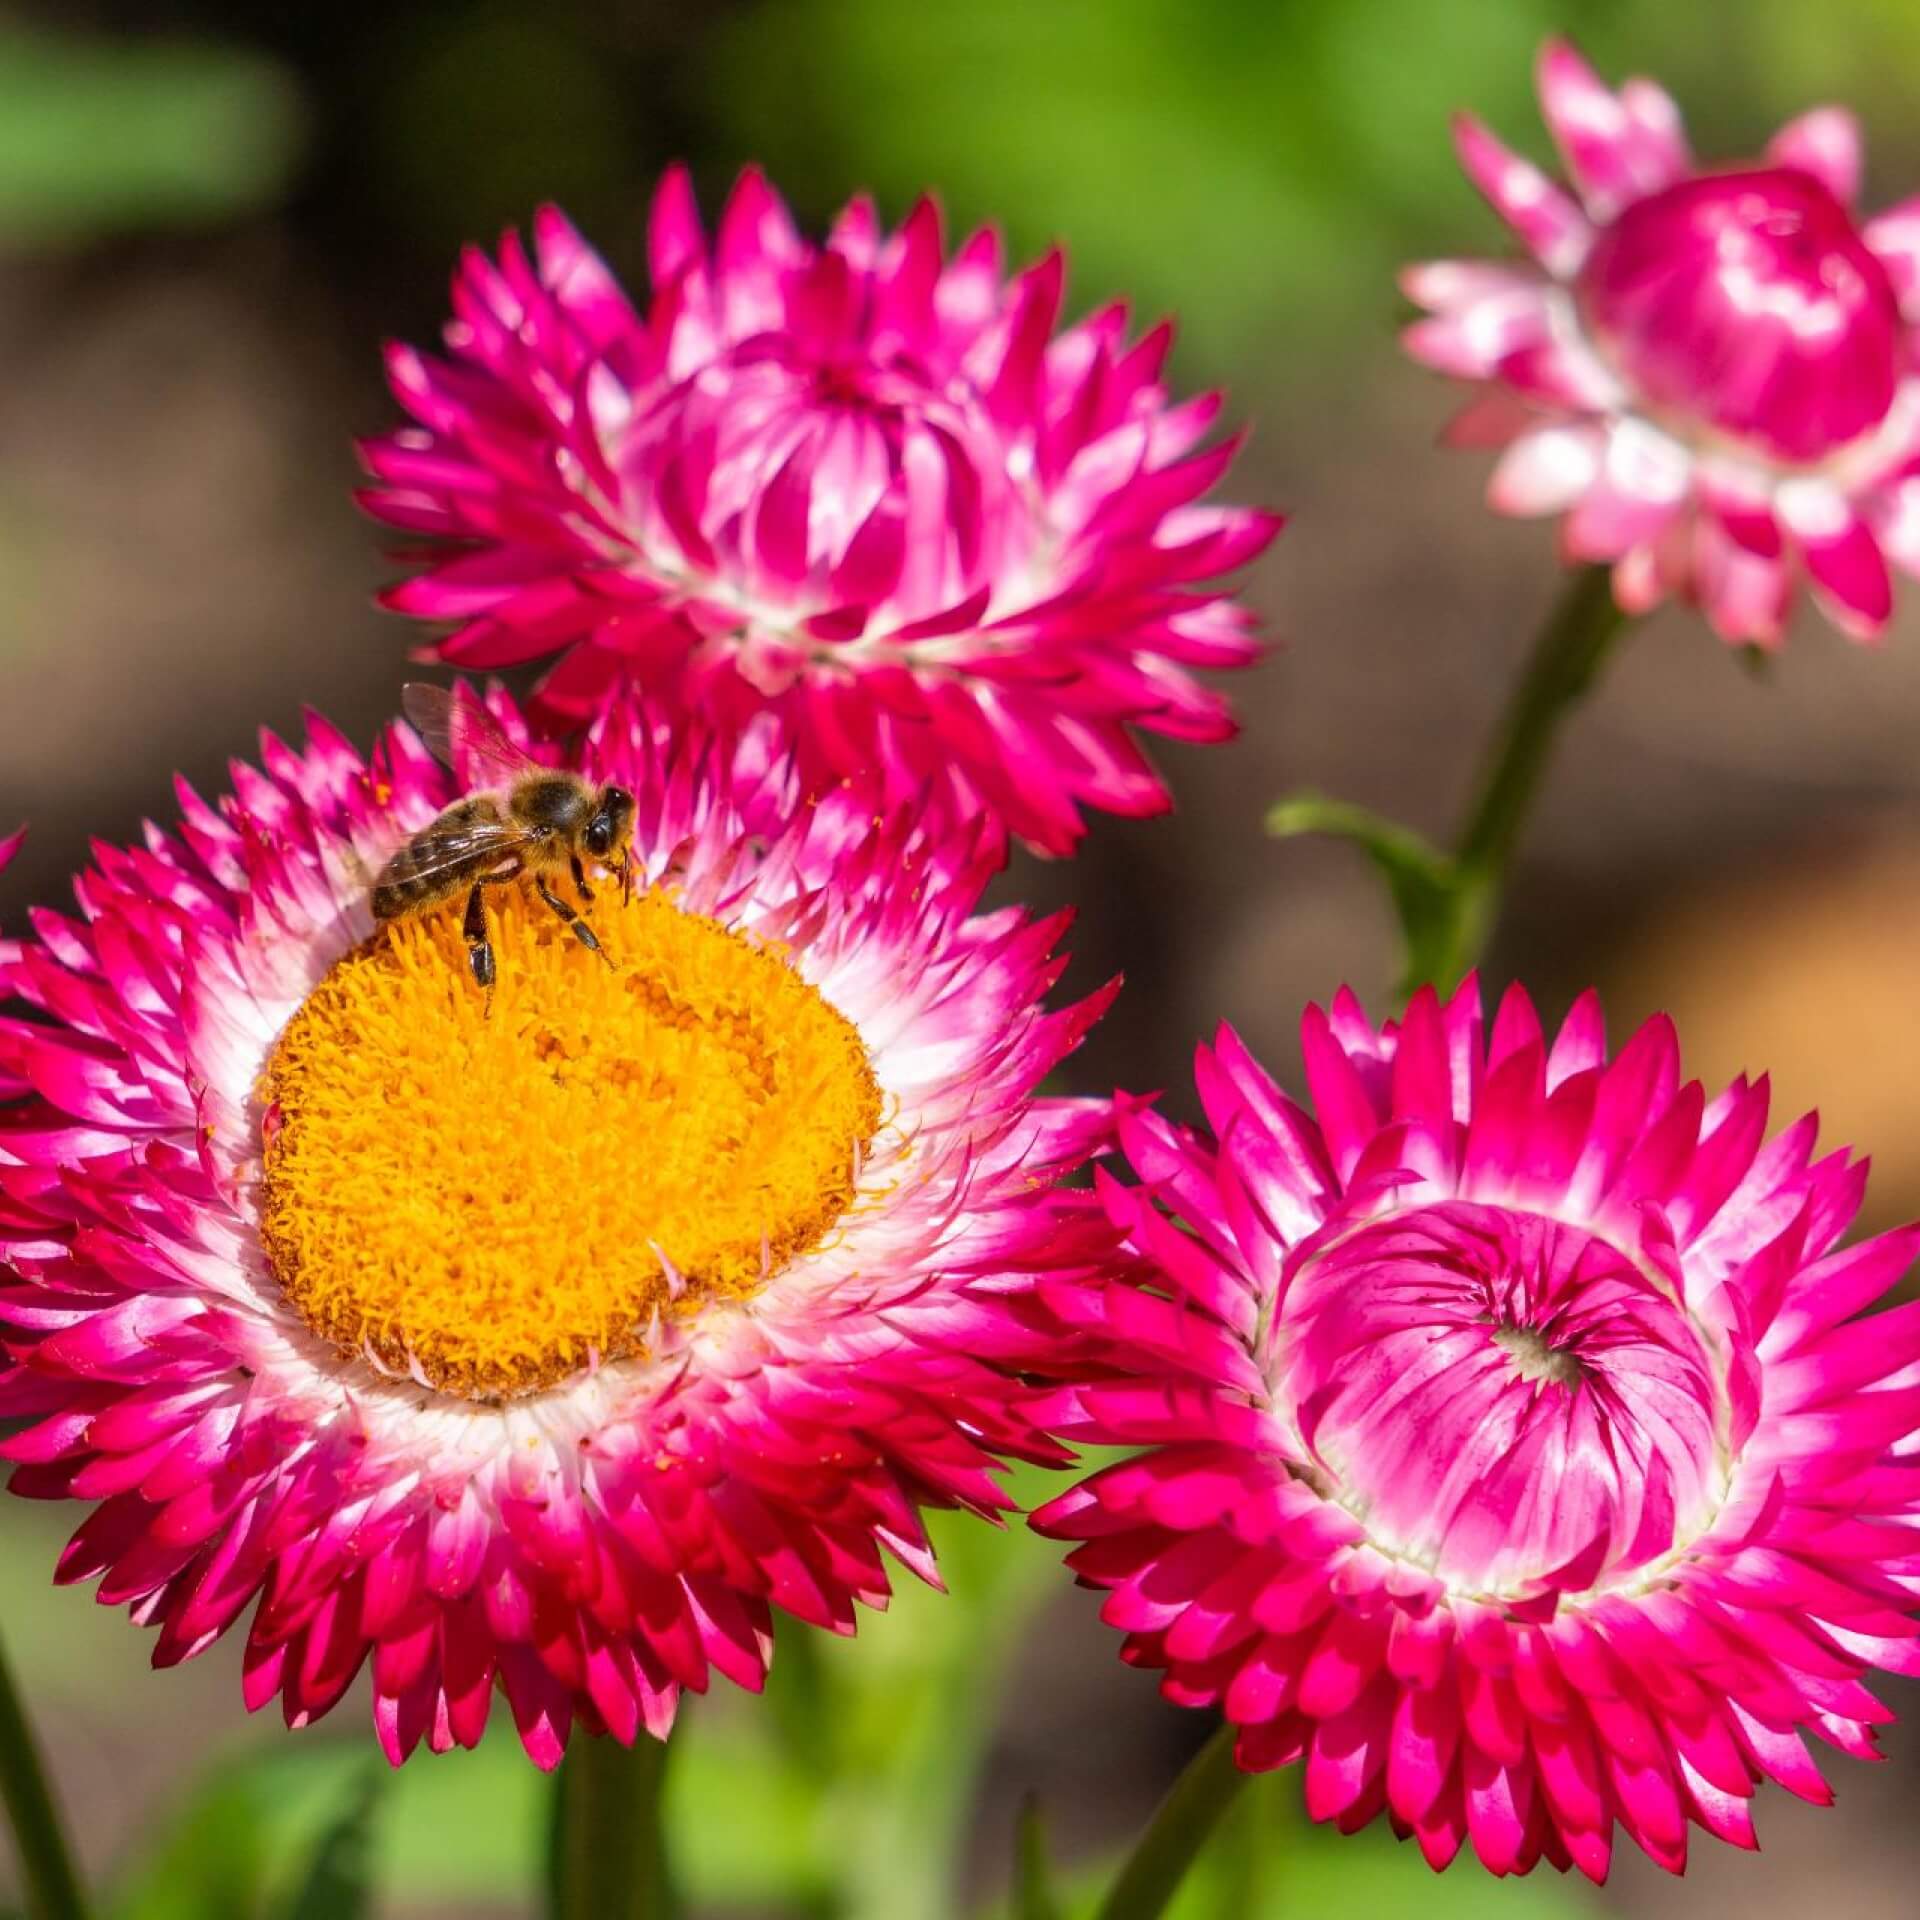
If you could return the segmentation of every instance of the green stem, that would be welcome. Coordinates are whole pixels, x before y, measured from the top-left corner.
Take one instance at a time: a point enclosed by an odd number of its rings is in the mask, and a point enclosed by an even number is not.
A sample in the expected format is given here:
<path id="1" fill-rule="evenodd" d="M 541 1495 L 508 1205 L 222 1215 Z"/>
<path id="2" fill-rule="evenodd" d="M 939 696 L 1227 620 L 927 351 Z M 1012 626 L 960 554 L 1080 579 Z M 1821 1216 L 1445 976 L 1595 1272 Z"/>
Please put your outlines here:
<path id="1" fill-rule="evenodd" d="M 1543 626 L 1522 676 L 1509 701 L 1482 770 L 1475 800 L 1453 849 L 1454 902 L 1447 935 L 1426 974 L 1439 986 L 1450 987 L 1479 959 L 1495 922 L 1508 863 L 1527 821 L 1561 727 L 1574 706 L 1590 691 L 1627 617 L 1615 601 L 1608 570 L 1590 565 L 1574 573 Z"/>
<path id="2" fill-rule="evenodd" d="M 642 1733 L 629 1750 L 608 1737 L 575 1738 L 555 1778 L 550 1852 L 549 1910 L 554 1920 L 674 1920 L 680 1907 L 671 1875 L 662 1814 L 662 1792 L 669 1758 L 667 1745 Z"/>
<path id="3" fill-rule="evenodd" d="M 1097 1913 L 1096 1920 L 1155 1920 L 1165 1909 L 1191 1865 L 1246 1781 L 1234 1758 L 1235 1728 L 1224 1723 L 1186 1766 L 1126 1860 Z"/>
<path id="4" fill-rule="evenodd" d="M 51 1788 L 4 1652 L 0 1647 L 0 1792 L 13 1832 L 31 1920 L 86 1920 L 87 1906 L 69 1852 Z"/>

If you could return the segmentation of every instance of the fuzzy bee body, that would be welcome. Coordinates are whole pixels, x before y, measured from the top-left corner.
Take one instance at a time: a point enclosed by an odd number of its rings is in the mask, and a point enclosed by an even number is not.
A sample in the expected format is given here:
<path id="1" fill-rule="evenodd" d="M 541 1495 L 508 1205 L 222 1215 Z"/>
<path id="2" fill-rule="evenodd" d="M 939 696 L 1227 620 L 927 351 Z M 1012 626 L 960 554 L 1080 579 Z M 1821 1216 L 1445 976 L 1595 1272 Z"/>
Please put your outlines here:
<path id="1" fill-rule="evenodd" d="M 372 888 L 370 905 L 376 920 L 385 922 L 430 909 L 452 897 L 501 860 L 495 843 L 476 851 L 471 849 L 475 828 L 491 829 L 486 838 L 491 842 L 505 824 L 492 796 L 474 795 L 455 803 L 405 844 L 389 859 Z"/>
<path id="2" fill-rule="evenodd" d="M 512 744 L 477 701 L 416 683 L 403 689 L 403 707 L 430 749 L 465 778 L 476 772 L 498 784 L 455 801 L 393 854 L 372 884 L 369 903 L 375 920 L 384 923 L 427 911 L 467 891 L 463 932 L 475 981 L 487 990 L 495 983 L 495 960 L 486 926 L 483 889 L 529 876 L 538 895 L 587 948 L 606 957 L 582 912 L 549 886 L 549 873 L 568 872 L 582 905 L 592 902 L 585 868 L 618 868 L 624 893 L 630 879 L 630 841 L 635 804 L 632 793 L 614 784 L 596 787 L 575 774 L 542 766 Z"/>

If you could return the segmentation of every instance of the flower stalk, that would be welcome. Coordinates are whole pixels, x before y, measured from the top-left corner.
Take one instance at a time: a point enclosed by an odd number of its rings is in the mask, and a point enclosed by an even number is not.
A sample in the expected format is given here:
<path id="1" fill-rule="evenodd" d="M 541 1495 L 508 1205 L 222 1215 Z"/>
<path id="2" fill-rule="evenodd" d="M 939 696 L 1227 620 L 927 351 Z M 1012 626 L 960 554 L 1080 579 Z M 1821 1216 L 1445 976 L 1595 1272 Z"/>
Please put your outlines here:
<path id="1" fill-rule="evenodd" d="M 31 1920 L 86 1920 L 88 1909 L 40 1751 L 20 1697 L 4 1647 L 0 1645 L 0 1793 L 14 1837 L 20 1875 Z"/>
<path id="2" fill-rule="evenodd" d="M 1097 1920 L 1154 1920 L 1165 1910 L 1185 1876 L 1248 1779 L 1235 1762 L 1236 1728 L 1225 1722 L 1187 1764 L 1126 1859 L 1097 1912 Z"/>
<path id="3" fill-rule="evenodd" d="M 642 1734 L 628 1748 L 607 1737 L 575 1740 L 554 1777 L 549 1869 L 549 1910 L 553 1920 L 674 1920 L 681 1909 L 671 1870 L 661 1802 L 669 1761 L 669 1744 Z"/>
<path id="4" fill-rule="evenodd" d="M 1496 730 L 1465 822 L 1451 851 L 1435 845 L 1412 829 L 1353 804 L 1313 793 L 1293 794 L 1269 811 L 1267 829 L 1277 837 L 1322 832 L 1350 840 L 1367 854 L 1389 887 L 1404 941 L 1403 996 L 1426 983 L 1447 993 L 1477 964 L 1495 925 L 1509 861 L 1525 829 L 1564 721 L 1594 685 L 1627 619 L 1614 599 L 1607 569 L 1587 566 L 1574 573 L 1546 620 Z"/>
<path id="5" fill-rule="evenodd" d="M 1590 565 L 1575 571 L 1553 606 L 1505 710 L 1481 773 L 1475 799 L 1451 855 L 1453 902 L 1445 938 L 1422 978 L 1408 982 L 1450 989 L 1478 962 L 1494 925 L 1511 856 L 1528 821 L 1564 721 L 1594 686 L 1627 617 L 1614 598 L 1609 570 Z"/>

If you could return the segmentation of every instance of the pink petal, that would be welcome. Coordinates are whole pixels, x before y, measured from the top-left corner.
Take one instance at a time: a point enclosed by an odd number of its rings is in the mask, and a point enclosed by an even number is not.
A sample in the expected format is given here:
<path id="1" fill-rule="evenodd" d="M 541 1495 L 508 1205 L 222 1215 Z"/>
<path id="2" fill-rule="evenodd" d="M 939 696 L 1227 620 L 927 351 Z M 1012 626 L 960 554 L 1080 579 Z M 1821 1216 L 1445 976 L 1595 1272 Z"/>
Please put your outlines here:
<path id="1" fill-rule="evenodd" d="M 1664 94 L 1652 101 L 1643 90 L 1629 102 L 1606 89 L 1570 42 L 1556 39 L 1545 45 L 1536 70 L 1543 112 L 1563 157 L 1596 221 L 1606 221 L 1631 199 L 1658 191 L 1679 176 L 1686 162 L 1677 141 L 1677 118 L 1668 122 L 1659 110 Z"/>
<path id="2" fill-rule="evenodd" d="M 1767 158 L 1778 166 L 1798 168 L 1818 179 L 1843 206 L 1850 206 L 1857 197 L 1863 168 L 1861 135 L 1856 117 L 1846 109 L 1831 106 L 1812 109 L 1784 126 L 1767 145 Z"/>
<path id="3" fill-rule="evenodd" d="M 1822 481 L 1795 480 L 1778 489 L 1777 500 L 1781 521 L 1799 544 L 1804 561 L 1831 618 L 1854 638 L 1869 639 L 1877 636 L 1892 611 L 1892 589 L 1885 559 L 1871 529 L 1837 489 Z"/>
<path id="4" fill-rule="evenodd" d="M 1603 428 L 1589 424 L 1540 426 L 1513 442 L 1496 467 L 1488 488 L 1489 503 L 1499 512 L 1528 517 L 1561 512 L 1578 500 L 1599 476 L 1606 439 Z"/>
<path id="5" fill-rule="evenodd" d="M 1873 217 L 1863 229 L 1863 239 L 1885 267 L 1909 322 L 1920 318 L 1920 195 L 1916 195 Z"/>
<path id="6" fill-rule="evenodd" d="M 1577 270 L 1591 241 L 1591 229 L 1581 209 L 1537 167 L 1512 152 L 1473 117 L 1461 114 L 1454 121 L 1455 145 L 1462 165 L 1471 180 L 1542 265 L 1557 278 L 1568 278 Z"/>

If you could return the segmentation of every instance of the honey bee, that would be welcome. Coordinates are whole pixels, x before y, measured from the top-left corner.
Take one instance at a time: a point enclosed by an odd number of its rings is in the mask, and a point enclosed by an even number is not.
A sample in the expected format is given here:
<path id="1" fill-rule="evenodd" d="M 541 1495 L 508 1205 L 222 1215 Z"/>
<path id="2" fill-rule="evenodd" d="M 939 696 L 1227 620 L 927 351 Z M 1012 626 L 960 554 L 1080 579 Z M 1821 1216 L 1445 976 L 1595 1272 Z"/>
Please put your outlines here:
<path id="1" fill-rule="evenodd" d="M 575 774 L 541 765 L 514 744 L 475 696 L 411 682 L 401 692 L 405 714 L 430 750 L 472 788 L 394 853 L 373 881 L 370 902 L 375 921 L 385 923 L 428 910 L 467 890 L 463 932 L 474 980 L 490 992 L 497 973 L 484 908 L 484 889 L 529 877 L 540 898 L 583 944 L 612 966 L 582 911 L 549 886 L 549 876 L 566 869 L 583 906 L 592 904 L 586 866 L 619 871 L 623 900 L 630 895 L 634 795 L 619 785 L 594 786 Z"/>

